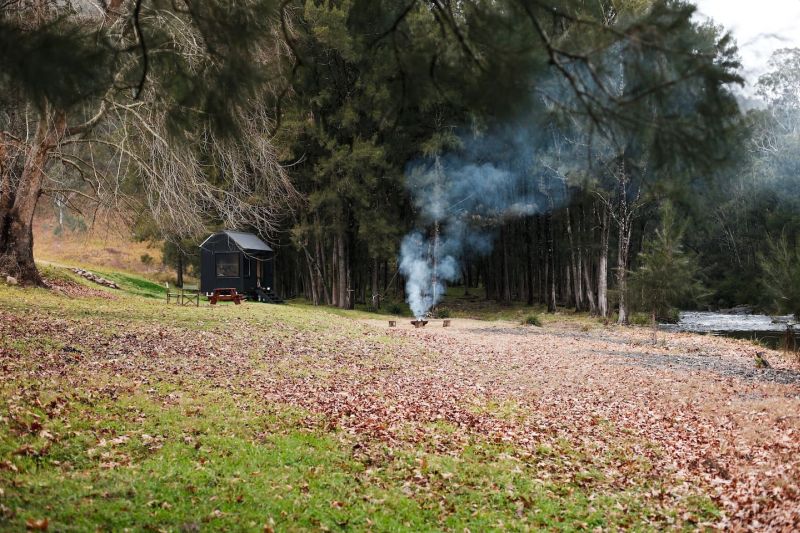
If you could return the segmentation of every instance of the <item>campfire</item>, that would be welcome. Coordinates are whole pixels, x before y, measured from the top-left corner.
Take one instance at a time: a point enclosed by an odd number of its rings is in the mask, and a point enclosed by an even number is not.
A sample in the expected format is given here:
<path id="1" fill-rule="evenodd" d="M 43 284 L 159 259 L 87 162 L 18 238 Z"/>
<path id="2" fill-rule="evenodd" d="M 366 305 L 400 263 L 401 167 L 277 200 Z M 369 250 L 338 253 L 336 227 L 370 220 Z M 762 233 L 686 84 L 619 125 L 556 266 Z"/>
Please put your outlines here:
<path id="1" fill-rule="evenodd" d="M 415 319 L 417 320 L 412 320 L 411 323 L 416 328 L 424 327 L 428 322 L 428 320 L 420 319 Z"/>

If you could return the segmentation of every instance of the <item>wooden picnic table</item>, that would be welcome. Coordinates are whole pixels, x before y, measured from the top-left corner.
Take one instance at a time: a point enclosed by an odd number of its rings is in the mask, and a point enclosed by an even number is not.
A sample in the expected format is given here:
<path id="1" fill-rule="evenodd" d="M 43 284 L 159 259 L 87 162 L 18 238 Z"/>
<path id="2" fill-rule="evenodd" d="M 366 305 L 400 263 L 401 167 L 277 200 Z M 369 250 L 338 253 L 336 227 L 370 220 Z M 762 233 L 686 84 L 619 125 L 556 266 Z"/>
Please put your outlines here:
<path id="1" fill-rule="evenodd" d="M 243 295 L 239 294 L 236 288 L 219 288 L 214 290 L 209 298 L 210 305 L 214 305 L 220 301 L 232 301 L 238 306 L 244 299 Z"/>

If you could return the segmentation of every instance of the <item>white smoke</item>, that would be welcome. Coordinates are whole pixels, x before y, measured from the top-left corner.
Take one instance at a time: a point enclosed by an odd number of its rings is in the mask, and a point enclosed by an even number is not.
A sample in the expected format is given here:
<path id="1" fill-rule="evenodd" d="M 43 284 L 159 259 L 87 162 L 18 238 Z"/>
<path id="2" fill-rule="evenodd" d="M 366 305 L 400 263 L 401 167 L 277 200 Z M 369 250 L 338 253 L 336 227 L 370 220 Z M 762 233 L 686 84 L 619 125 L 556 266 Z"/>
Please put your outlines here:
<path id="1" fill-rule="evenodd" d="M 552 165 L 537 165 L 533 156 L 536 149 L 535 136 L 521 128 L 505 128 L 490 135 L 463 137 L 460 152 L 416 161 L 409 164 L 406 173 L 406 182 L 418 212 L 418 224 L 429 231 L 414 230 L 402 240 L 398 267 L 406 279 L 407 301 L 414 315 L 420 319 L 445 296 L 446 284 L 458 281 L 461 275 L 460 262 L 467 255 L 485 255 L 491 252 L 494 229 L 504 221 L 534 214 L 563 201 L 567 189 L 563 179 L 553 179 Z"/>
<path id="2" fill-rule="evenodd" d="M 445 282 L 457 280 L 459 276 L 458 261 L 451 255 L 447 255 L 436 257 L 433 250 L 437 248 L 436 243 L 425 238 L 421 232 L 412 232 L 404 238 L 401 244 L 401 251 L 400 268 L 407 280 L 406 285 L 407 300 L 415 317 L 420 318 L 424 316 L 430 308 L 440 301 L 446 288 Z"/>

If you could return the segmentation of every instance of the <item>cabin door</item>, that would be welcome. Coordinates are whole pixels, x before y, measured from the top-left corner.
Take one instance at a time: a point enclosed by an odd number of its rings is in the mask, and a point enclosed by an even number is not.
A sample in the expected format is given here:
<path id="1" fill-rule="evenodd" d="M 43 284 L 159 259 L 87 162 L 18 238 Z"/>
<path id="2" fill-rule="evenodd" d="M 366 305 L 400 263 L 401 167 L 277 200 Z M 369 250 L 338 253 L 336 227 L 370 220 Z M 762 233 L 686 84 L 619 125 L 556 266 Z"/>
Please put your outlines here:
<path id="1" fill-rule="evenodd" d="M 257 287 L 263 287 L 263 261 L 259 260 L 256 260 L 256 267 L 257 283 Z"/>

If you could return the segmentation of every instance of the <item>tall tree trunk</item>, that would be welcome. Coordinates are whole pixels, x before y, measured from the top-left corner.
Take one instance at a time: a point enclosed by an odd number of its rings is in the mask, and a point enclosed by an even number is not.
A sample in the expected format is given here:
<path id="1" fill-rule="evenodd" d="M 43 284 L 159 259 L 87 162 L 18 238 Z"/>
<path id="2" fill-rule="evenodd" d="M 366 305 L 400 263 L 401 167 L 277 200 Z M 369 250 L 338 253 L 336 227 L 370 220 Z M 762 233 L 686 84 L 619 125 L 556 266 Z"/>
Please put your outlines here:
<path id="1" fill-rule="evenodd" d="M 469 263 L 464 260 L 462 268 L 462 277 L 464 285 L 464 296 L 469 296 L 469 291 L 471 284 L 471 271 Z"/>
<path id="2" fill-rule="evenodd" d="M 372 279 L 372 290 L 371 288 L 372 306 L 376 309 L 380 309 L 381 305 L 379 289 L 379 262 L 377 257 L 373 258 Z"/>
<path id="3" fill-rule="evenodd" d="M 395 277 L 396 281 L 395 282 L 395 287 L 394 292 L 395 298 L 399 294 L 401 299 L 405 300 L 406 296 L 405 287 L 406 283 L 406 279 L 403 275 L 398 273 Z"/>
<path id="4" fill-rule="evenodd" d="M 485 299 L 490 301 L 491 297 L 490 278 L 489 279 L 488 271 L 491 266 L 491 256 L 489 256 L 482 261 L 481 274 L 483 281 L 484 288 L 485 292 Z"/>
<path id="5" fill-rule="evenodd" d="M 590 276 L 590 267 L 591 263 L 587 254 L 587 260 L 585 261 L 583 270 L 585 294 L 587 303 L 588 303 L 590 314 L 595 315 L 598 313 L 597 306 Z"/>
<path id="6" fill-rule="evenodd" d="M 502 287 L 501 298 L 503 302 L 507 303 L 511 301 L 511 295 L 509 269 L 508 246 L 507 247 L 508 229 L 501 227 L 501 241 Z"/>
<path id="7" fill-rule="evenodd" d="M 338 262 L 338 241 L 339 237 L 336 233 L 333 238 L 330 273 L 331 285 L 331 305 L 338 306 L 339 304 L 339 293 L 340 285 L 338 279 L 339 275 Z"/>
<path id="8" fill-rule="evenodd" d="M 546 256 L 547 264 L 547 311 L 554 314 L 556 310 L 556 283 L 555 279 L 557 274 L 555 267 L 554 246 L 554 237 L 552 220 L 552 215 L 549 210 L 545 216 L 545 234 L 547 241 L 547 252 Z"/>
<path id="9" fill-rule="evenodd" d="M 179 248 L 178 252 L 176 270 L 176 285 L 179 287 L 183 287 L 184 281 L 184 264 L 182 252 Z M 247 257 L 245 260 L 249 260 Z"/>
<path id="10" fill-rule="evenodd" d="M 582 286 L 584 293 L 586 302 L 592 315 L 597 315 L 597 306 L 592 281 L 593 266 L 591 248 L 581 244 L 578 251 L 580 256 L 583 283 Z M 581 243 L 585 242 L 586 232 L 585 209 L 581 204 L 579 224 L 579 240 Z M 589 227 L 589 236 L 588 241 L 593 243 L 593 231 Z"/>
<path id="11" fill-rule="evenodd" d="M 0 272 L 17 277 L 20 283 L 25 284 L 44 285 L 35 264 L 33 254 L 33 219 L 38 200 L 42 192 L 50 152 L 64 137 L 66 130 L 65 114 L 61 111 L 53 111 L 48 103 L 44 105 L 33 140 L 25 156 L 25 161 L 18 186 L 11 194 L 13 201 L 0 221 Z M 4 203 L 10 203 L 7 198 Z"/>
<path id="12" fill-rule="evenodd" d="M 525 268 L 527 295 L 526 302 L 528 306 L 532 306 L 534 302 L 534 276 L 533 253 L 531 239 L 533 238 L 530 227 L 530 218 L 528 217 L 525 221 L 525 230 L 526 256 L 526 270 Z"/>
<path id="13" fill-rule="evenodd" d="M 568 303 L 568 306 L 575 306 L 575 296 L 573 290 L 574 285 L 573 276 L 573 271 L 570 264 L 568 263 L 559 270 L 563 273 L 563 284 L 560 284 L 561 290 L 562 300 Z"/>
<path id="14" fill-rule="evenodd" d="M 332 298 L 327 281 L 327 270 L 325 260 L 326 255 L 324 254 L 321 233 L 318 229 L 315 236 L 315 258 L 314 262 L 318 286 L 318 291 L 321 295 L 321 300 L 327 305 L 332 305 Z M 315 226 L 319 223 L 315 216 Z"/>
<path id="15" fill-rule="evenodd" d="M 309 287 L 311 294 L 312 304 L 316 306 L 320 304 L 320 299 L 318 290 L 319 286 L 317 282 L 317 278 L 312 261 L 306 253 L 306 262 L 308 271 Z"/>
<path id="16" fill-rule="evenodd" d="M 608 266 L 609 234 L 610 230 L 609 223 L 610 214 L 605 203 L 601 202 L 600 211 L 598 214 L 600 237 L 600 248 L 598 261 L 597 278 L 597 304 L 599 315 L 607 319 L 608 315 L 608 298 L 607 294 L 608 280 Z"/>
<path id="17" fill-rule="evenodd" d="M 616 274 L 617 288 L 619 295 L 619 307 L 618 324 L 624 325 L 628 324 L 627 287 L 628 259 L 630 246 L 630 231 L 629 224 L 625 223 L 620 224 L 618 252 Z"/>
<path id="18" fill-rule="evenodd" d="M 315 306 L 324 303 L 328 304 L 330 303 L 323 271 L 320 267 L 322 260 L 321 249 L 319 239 L 315 238 L 314 254 L 313 258 L 305 244 L 301 243 L 301 247 L 304 253 L 309 277 L 312 302 Z"/>
<path id="19" fill-rule="evenodd" d="M 581 257 L 580 247 L 576 250 L 573 236 L 570 209 L 566 208 L 566 217 L 567 231 L 570 249 L 571 271 L 572 276 L 575 305 L 576 311 L 583 311 L 583 297 L 581 283 L 581 275 L 580 271 Z"/>
<path id="20" fill-rule="evenodd" d="M 10 211 L 14 202 L 14 192 L 11 178 L 13 162 L 13 156 L 8 149 L 6 142 L 4 133 L 0 130 L 0 250 L 4 250 L 8 239 L 8 231 L 10 227 Z"/>
<path id="21" fill-rule="evenodd" d="M 542 225 L 542 217 L 537 214 L 535 218 L 537 247 L 536 250 L 538 269 L 537 267 L 537 290 L 539 303 L 546 302 L 547 260 L 546 249 L 546 240 L 543 236 Z"/>
<path id="22" fill-rule="evenodd" d="M 369 269 L 359 269 L 354 272 L 355 282 L 352 286 L 356 287 L 358 292 L 358 298 L 351 298 L 350 303 L 352 309 L 354 306 L 354 301 L 363 305 L 367 304 L 366 303 L 367 288 L 368 284 L 366 280 L 369 276 Z M 350 261 L 351 266 L 354 262 Z"/>
<path id="23" fill-rule="evenodd" d="M 619 295 L 619 303 L 618 324 L 624 325 L 628 324 L 627 287 L 628 264 L 632 224 L 631 206 L 629 204 L 627 196 L 627 187 L 628 177 L 624 163 L 622 163 L 617 177 L 618 185 L 618 197 L 619 207 L 617 220 L 618 230 L 618 249 L 616 273 L 617 288 Z"/>
<path id="24" fill-rule="evenodd" d="M 343 231 L 337 236 L 336 243 L 337 277 L 337 290 L 338 300 L 336 304 L 338 308 L 348 309 L 350 298 L 349 289 L 350 275 L 348 266 L 346 235 Z"/>
<path id="25" fill-rule="evenodd" d="M 578 288 L 580 292 L 580 302 L 581 310 L 584 311 L 587 309 L 586 294 L 586 288 L 584 285 L 584 276 L 583 272 L 586 267 L 584 260 L 583 243 L 579 243 L 577 250 L 577 266 Z"/>

